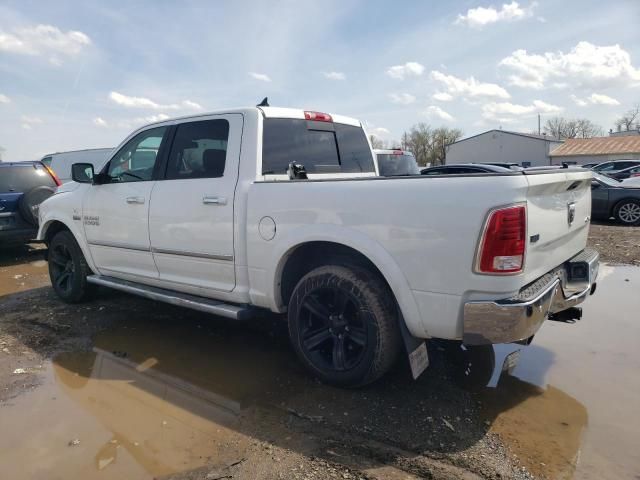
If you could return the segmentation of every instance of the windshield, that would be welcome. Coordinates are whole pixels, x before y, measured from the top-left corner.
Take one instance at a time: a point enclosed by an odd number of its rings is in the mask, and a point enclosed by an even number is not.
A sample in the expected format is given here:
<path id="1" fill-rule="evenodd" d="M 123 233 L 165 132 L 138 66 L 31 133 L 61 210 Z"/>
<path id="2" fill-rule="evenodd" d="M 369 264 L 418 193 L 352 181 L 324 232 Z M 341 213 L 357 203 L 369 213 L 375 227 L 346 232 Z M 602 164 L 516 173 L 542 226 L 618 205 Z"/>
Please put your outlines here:
<path id="1" fill-rule="evenodd" d="M 377 154 L 379 170 L 381 176 L 395 176 L 418 175 L 420 174 L 420 170 L 413 155 L 403 154 Z"/>
<path id="2" fill-rule="evenodd" d="M 607 176 L 594 173 L 594 178 L 602 183 L 606 185 L 615 187 L 619 187 L 621 182 L 617 180 Z"/>

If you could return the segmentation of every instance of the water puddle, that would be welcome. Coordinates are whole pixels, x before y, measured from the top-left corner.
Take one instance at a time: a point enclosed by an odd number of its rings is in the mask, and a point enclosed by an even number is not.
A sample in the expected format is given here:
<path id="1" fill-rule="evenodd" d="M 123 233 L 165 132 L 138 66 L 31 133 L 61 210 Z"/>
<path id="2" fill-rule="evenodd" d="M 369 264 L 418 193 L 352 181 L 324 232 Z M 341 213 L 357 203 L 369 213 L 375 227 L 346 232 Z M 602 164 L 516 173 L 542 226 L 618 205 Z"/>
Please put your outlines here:
<path id="1" fill-rule="evenodd" d="M 640 419 L 637 414 L 637 407 L 640 403 L 640 351 L 637 346 L 640 339 L 640 289 L 640 268 L 604 266 L 599 277 L 597 294 L 585 301 L 582 320 L 575 325 L 547 322 L 530 346 L 522 349 L 519 362 L 512 374 L 503 374 L 492 381 L 496 386 L 482 394 L 487 416 L 494 419 L 491 429 L 502 437 L 535 475 L 553 479 L 578 478 L 582 479 L 623 478 L 636 479 L 640 468 Z M 496 361 L 498 365 L 514 348 L 509 346 L 497 348 Z"/>
<path id="2" fill-rule="evenodd" d="M 24 247 L 8 248 L 4 251 L 0 251 L 0 297 L 6 295 L 41 287 L 49 284 L 49 280 L 47 263 L 43 258 L 43 254 L 44 250 L 39 246 L 32 247 L 26 246 Z"/>

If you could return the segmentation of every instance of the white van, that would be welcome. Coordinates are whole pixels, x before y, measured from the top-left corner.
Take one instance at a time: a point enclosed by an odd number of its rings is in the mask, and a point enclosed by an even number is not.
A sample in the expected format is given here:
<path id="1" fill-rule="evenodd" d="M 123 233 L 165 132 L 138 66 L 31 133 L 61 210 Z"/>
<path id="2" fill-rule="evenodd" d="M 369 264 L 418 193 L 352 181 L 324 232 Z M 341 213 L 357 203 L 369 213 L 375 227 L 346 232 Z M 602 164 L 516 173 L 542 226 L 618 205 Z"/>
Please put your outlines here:
<path id="1" fill-rule="evenodd" d="M 45 155 L 40 161 L 53 170 L 63 184 L 71 181 L 71 165 L 74 163 L 91 163 L 96 171 L 99 171 L 109 158 L 113 148 L 99 148 L 95 149 L 89 149 L 56 153 Z"/>

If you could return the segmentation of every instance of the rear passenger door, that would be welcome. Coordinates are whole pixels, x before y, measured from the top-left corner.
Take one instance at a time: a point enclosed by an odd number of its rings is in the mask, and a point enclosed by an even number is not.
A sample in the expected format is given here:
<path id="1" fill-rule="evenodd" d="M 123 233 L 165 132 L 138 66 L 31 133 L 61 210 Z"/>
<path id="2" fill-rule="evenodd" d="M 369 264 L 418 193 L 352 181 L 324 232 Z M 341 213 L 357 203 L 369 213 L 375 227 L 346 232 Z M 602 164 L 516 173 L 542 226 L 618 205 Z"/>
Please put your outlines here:
<path id="1" fill-rule="evenodd" d="M 235 288 L 234 248 L 234 192 L 237 184 L 243 119 L 242 114 L 228 114 L 208 117 L 204 120 L 177 124 L 168 158 L 164 180 L 157 182 L 152 193 L 149 216 L 149 226 L 151 249 L 161 280 L 171 283 L 171 288 L 197 294 L 206 294 L 207 290 L 228 292 Z"/>

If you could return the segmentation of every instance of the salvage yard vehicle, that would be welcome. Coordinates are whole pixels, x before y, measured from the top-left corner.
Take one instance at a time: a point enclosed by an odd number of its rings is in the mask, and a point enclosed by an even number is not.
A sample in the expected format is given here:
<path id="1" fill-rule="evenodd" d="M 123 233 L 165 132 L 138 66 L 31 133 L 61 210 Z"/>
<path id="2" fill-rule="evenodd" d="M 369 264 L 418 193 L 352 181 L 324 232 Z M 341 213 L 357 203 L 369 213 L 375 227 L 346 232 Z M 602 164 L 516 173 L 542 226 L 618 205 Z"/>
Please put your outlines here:
<path id="1" fill-rule="evenodd" d="M 97 148 L 93 149 L 88 149 L 72 151 L 60 152 L 45 155 L 40 161 L 50 168 L 58 177 L 62 183 L 66 183 L 72 180 L 71 171 L 72 164 L 81 162 L 93 164 L 95 170 L 99 170 L 105 164 L 113 150 L 112 148 Z"/>
<path id="2" fill-rule="evenodd" d="M 636 184 L 628 180 L 624 181 L 617 180 L 605 175 L 594 174 L 594 179 L 592 183 L 592 212 L 593 218 L 607 220 L 612 217 L 622 224 L 631 226 L 640 225 L 640 183 Z"/>
<path id="3" fill-rule="evenodd" d="M 381 176 L 397 176 L 420 175 L 420 169 L 414 156 L 411 152 L 399 149 L 375 149 L 374 152 L 378 165 L 379 172 Z"/>
<path id="4" fill-rule="evenodd" d="M 38 209 L 41 202 L 52 195 L 60 182 L 53 172 L 40 162 L 26 161 L 24 162 L 0 162 L 0 245 L 25 243 L 36 238 L 37 233 L 38 221 Z"/>
<path id="5" fill-rule="evenodd" d="M 259 106 L 163 121 L 138 129 L 125 139 L 99 173 L 89 164 L 73 165 L 73 182 L 64 185 L 40 207 L 41 224 L 38 237 L 48 245 L 49 270 L 53 288 L 62 300 L 72 303 L 87 299 L 93 286 L 100 285 L 238 320 L 245 319 L 263 310 L 287 314 L 291 342 L 302 363 L 322 381 L 343 386 L 360 386 L 376 380 L 391 367 L 404 345 L 415 378 L 429 365 L 424 339 L 437 338 L 463 342 L 468 349 L 498 343 L 529 342 L 547 318 L 564 321 L 580 318 L 578 304 L 594 291 L 599 262 L 597 252 L 585 249 L 591 211 L 591 172 L 584 169 L 523 170 L 479 175 L 380 177 L 362 123 L 352 118 L 319 112 Z"/>

